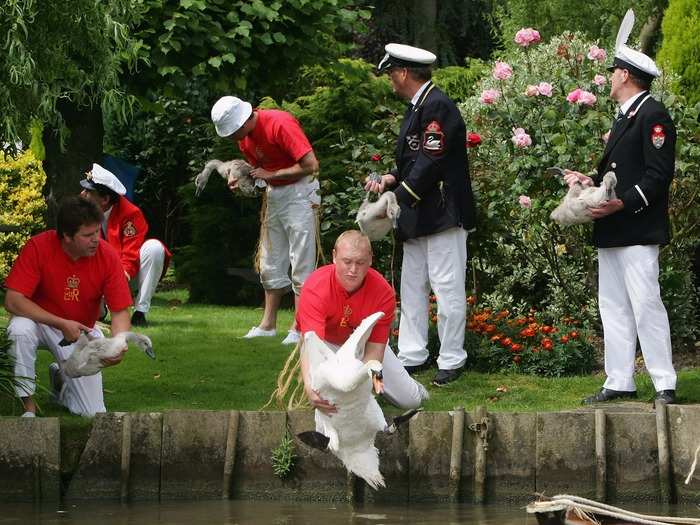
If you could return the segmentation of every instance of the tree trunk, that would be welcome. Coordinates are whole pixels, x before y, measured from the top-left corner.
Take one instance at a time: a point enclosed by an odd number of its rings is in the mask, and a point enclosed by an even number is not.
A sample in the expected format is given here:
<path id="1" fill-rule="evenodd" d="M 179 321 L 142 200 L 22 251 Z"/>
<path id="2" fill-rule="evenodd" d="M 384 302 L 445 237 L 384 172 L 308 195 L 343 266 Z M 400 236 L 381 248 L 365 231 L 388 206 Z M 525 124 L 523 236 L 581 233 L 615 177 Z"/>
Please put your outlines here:
<path id="1" fill-rule="evenodd" d="M 412 24 L 415 29 L 415 46 L 429 50 L 436 54 L 439 54 L 436 45 L 437 0 L 414 0 L 414 15 Z"/>
<path id="2" fill-rule="evenodd" d="M 69 131 L 62 151 L 57 131 L 52 129 L 45 130 L 43 137 L 46 154 L 43 164 L 47 179 L 44 192 L 47 202 L 46 223 L 49 228 L 54 228 L 57 208 L 57 204 L 62 197 L 79 193 L 81 188 L 79 182 L 91 168 L 93 162 L 99 162 L 102 156 L 104 132 L 101 107 L 98 103 L 93 107 L 79 107 L 71 101 L 60 100 L 57 105 L 57 109 L 61 114 Z"/>
<path id="3" fill-rule="evenodd" d="M 663 18 L 663 13 L 659 12 L 649 17 L 641 29 L 639 38 L 640 42 L 641 51 L 649 56 L 653 56 L 656 45 L 659 39 L 661 23 Z"/>

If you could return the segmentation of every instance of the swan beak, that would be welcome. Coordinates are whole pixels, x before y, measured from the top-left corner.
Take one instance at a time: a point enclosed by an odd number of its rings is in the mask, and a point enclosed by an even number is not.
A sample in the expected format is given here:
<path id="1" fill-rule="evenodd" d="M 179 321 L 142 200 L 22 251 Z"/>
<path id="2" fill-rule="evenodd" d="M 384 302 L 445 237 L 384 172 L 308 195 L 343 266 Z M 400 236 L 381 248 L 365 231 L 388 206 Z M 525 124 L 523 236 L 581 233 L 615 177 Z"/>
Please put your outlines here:
<path id="1" fill-rule="evenodd" d="M 372 370 L 371 373 L 373 387 L 376 394 L 381 394 L 384 392 L 383 379 L 383 375 L 382 370 L 377 370 L 379 371 Z"/>
<path id="2" fill-rule="evenodd" d="M 154 360 L 156 359 L 156 356 L 154 351 L 153 350 L 152 346 L 146 346 L 144 350 L 144 353 L 150 358 Z"/>
<path id="3" fill-rule="evenodd" d="M 314 431 L 308 431 L 297 434 L 297 437 L 305 444 L 311 447 L 319 450 L 326 451 L 330 440 L 330 438 L 326 436 L 321 433 Z"/>

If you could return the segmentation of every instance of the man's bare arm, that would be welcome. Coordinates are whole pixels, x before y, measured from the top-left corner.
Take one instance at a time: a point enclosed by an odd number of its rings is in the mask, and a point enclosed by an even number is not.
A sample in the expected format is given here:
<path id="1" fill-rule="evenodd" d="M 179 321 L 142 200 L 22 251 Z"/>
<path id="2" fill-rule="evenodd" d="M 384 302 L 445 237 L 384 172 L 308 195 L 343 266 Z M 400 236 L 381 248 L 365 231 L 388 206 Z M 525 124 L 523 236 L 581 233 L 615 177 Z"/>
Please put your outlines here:
<path id="1" fill-rule="evenodd" d="M 311 151 L 306 154 L 296 163 L 290 167 L 277 170 L 273 172 L 260 168 L 256 168 L 251 171 L 251 177 L 268 181 L 273 180 L 295 181 L 300 179 L 307 175 L 317 172 L 319 168 L 319 163 L 313 151 Z"/>

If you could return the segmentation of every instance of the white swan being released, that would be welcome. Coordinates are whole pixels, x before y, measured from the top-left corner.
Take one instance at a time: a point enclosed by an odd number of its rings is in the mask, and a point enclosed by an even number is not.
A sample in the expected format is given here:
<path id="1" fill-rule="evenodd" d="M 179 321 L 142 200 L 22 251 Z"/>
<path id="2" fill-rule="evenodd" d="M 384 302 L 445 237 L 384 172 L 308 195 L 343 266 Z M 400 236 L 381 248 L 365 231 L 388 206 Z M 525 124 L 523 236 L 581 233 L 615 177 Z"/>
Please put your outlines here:
<path id="1" fill-rule="evenodd" d="M 298 437 L 306 444 L 322 450 L 328 450 L 341 460 L 345 467 L 351 472 L 362 478 L 374 489 L 385 486 L 383 477 L 379 470 L 378 452 L 373 443 L 378 431 L 393 433 L 398 425 L 409 419 L 419 411 L 413 410 L 395 418 L 392 425 L 388 425 L 380 408 L 372 393 L 372 375 L 381 378 L 382 364 L 374 359 L 365 363 L 361 361 L 367 340 L 375 324 L 384 314 L 377 312 L 364 319 L 338 351 L 334 353 L 314 332 L 305 333 L 302 351 L 308 354 L 312 387 L 323 398 L 334 404 L 338 411 L 330 416 L 316 409 L 316 431 L 299 433 Z"/>
<path id="2" fill-rule="evenodd" d="M 592 186 L 584 187 L 581 183 L 577 183 L 570 187 L 567 193 L 561 202 L 554 211 L 550 214 L 550 218 L 563 226 L 587 223 L 593 220 L 588 209 L 598 207 L 608 200 L 615 199 L 616 195 L 614 189 L 617 183 L 615 172 L 609 171 L 604 175 L 602 183 L 599 187 Z"/>
<path id="3" fill-rule="evenodd" d="M 116 357 L 127 347 L 128 341 L 136 344 L 150 359 L 155 359 L 155 354 L 153 350 L 151 341 L 147 336 L 131 332 L 122 332 L 111 338 L 98 338 L 90 340 L 84 332 L 74 345 L 74 349 L 70 356 L 61 365 L 62 371 L 69 377 L 73 378 L 92 375 L 97 373 L 103 368 L 102 359 Z"/>
<path id="4" fill-rule="evenodd" d="M 358 211 L 356 219 L 361 231 L 373 242 L 382 238 L 390 232 L 392 228 L 396 228 L 398 218 L 400 214 L 400 207 L 394 193 L 390 191 L 385 191 L 376 202 L 369 202 L 368 198 L 365 198 Z"/>
<path id="5" fill-rule="evenodd" d="M 195 195 L 199 196 L 205 188 L 212 171 L 216 170 L 227 182 L 229 185 L 237 180 L 236 191 L 246 197 L 255 197 L 259 195 L 261 189 L 267 186 L 264 180 L 257 179 L 253 179 L 250 175 L 252 168 L 247 162 L 237 159 L 224 162 L 215 159 L 207 162 L 202 172 L 197 175 L 195 179 Z"/>

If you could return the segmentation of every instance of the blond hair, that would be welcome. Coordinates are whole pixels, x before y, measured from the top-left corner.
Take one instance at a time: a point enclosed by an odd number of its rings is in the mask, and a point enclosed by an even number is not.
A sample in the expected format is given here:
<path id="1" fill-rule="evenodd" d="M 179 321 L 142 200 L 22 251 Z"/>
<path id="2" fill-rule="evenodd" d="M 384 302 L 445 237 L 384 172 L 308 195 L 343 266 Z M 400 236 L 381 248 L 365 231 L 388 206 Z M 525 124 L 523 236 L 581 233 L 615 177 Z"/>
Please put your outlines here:
<path id="1" fill-rule="evenodd" d="M 365 248 L 370 256 L 373 256 L 371 243 L 368 237 L 358 230 L 346 230 L 339 235 L 335 242 L 333 251 L 336 252 L 341 243 L 346 243 L 351 247 L 356 249 Z"/>

